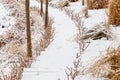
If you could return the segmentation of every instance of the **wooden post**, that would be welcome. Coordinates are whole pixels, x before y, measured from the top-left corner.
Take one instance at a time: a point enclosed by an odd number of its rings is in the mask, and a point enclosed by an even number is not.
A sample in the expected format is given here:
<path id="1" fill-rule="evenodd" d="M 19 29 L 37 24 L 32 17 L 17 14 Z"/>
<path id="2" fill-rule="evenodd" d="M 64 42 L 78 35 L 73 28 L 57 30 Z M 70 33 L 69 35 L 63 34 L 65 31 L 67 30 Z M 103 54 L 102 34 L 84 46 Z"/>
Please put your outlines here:
<path id="1" fill-rule="evenodd" d="M 32 57 L 32 48 L 31 41 L 31 37 L 30 24 L 30 18 L 29 5 L 29 0 L 26 0 L 25 4 L 26 12 L 26 27 L 27 41 L 27 55 L 28 57 Z"/>
<path id="2" fill-rule="evenodd" d="M 45 10 L 46 8 L 45 15 L 45 28 L 49 27 L 48 26 L 48 0 L 46 0 L 46 5 Z"/>
<path id="3" fill-rule="evenodd" d="M 40 14 L 42 17 L 43 12 L 43 0 L 40 0 L 41 4 L 41 9 L 40 12 L 41 10 Z"/>
<path id="4" fill-rule="evenodd" d="M 82 0 L 82 5 L 84 5 L 84 0 Z"/>

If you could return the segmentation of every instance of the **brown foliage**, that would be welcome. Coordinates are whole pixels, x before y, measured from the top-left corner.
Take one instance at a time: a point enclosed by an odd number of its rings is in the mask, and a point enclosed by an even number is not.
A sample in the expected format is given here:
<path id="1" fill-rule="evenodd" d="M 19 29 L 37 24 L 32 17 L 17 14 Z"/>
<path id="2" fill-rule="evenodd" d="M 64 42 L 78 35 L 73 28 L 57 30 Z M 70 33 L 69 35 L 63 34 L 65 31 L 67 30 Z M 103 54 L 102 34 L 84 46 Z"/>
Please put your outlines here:
<path id="1" fill-rule="evenodd" d="M 110 48 L 107 49 L 107 55 L 103 56 L 103 54 L 100 59 L 93 64 L 87 71 L 88 74 L 88 72 L 92 73 L 92 74 L 102 78 L 102 77 L 112 80 L 120 80 L 120 66 L 119 68 L 120 64 L 120 47 L 119 45 L 116 49 Z"/>
<path id="2" fill-rule="evenodd" d="M 75 2 L 79 0 L 77 0 L 68 0 L 71 2 Z"/>
<path id="3" fill-rule="evenodd" d="M 61 0 L 59 1 L 55 2 L 57 3 L 53 3 L 51 0 L 50 6 L 57 8 L 61 8 L 65 7 L 69 5 L 69 1 L 67 0 Z"/>
<path id="4" fill-rule="evenodd" d="M 32 62 L 40 53 L 42 51 L 49 45 L 52 40 L 53 36 L 52 25 L 53 21 L 52 19 L 48 19 L 48 29 L 47 27 L 45 31 L 43 29 L 41 32 L 41 27 L 43 27 L 41 19 L 41 17 L 37 15 L 37 10 L 35 11 L 36 15 L 31 13 L 30 21 L 31 19 L 31 28 L 32 36 L 33 52 L 35 53 L 33 57 L 33 59 L 28 59 L 30 58 L 26 57 L 26 45 L 25 28 L 25 6 L 19 6 L 17 5 L 21 5 L 15 0 L 17 2 L 11 2 L 11 4 L 6 4 L 10 1 L 13 1 L 11 0 L 3 0 L 6 5 L 7 8 L 10 8 L 11 12 L 10 16 L 11 15 L 14 16 L 16 18 L 16 22 L 14 26 L 8 31 L 6 35 L 2 37 L 0 35 L 0 41 L 2 46 L 4 41 L 5 42 L 6 42 L 4 46 L 1 47 L 1 54 L 2 52 L 5 53 L 1 55 L 4 57 L 0 59 L 1 65 L 0 67 L 3 67 L 4 65 L 4 69 L 8 68 L 9 66 L 10 72 L 11 73 L 7 73 L 3 71 L 5 70 L 0 69 L 0 80 L 20 80 L 22 75 L 23 69 L 26 67 L 30 67 L 30 66 Z M 36 19 L 37 18 L 39 22 L 39 26 L 38 23 L 36 25 L 37 20 Z M 40 33 L 44 31 L 44 33 L 42 34 Z M 16 60 L 16 61 L 13 60 L 17 59 Z M 34 21 L 36 20 L 36 22 Z M 4 63 L 6 64 L 3 64 Z"/>
<path id="5" fill-rule="evenodd" d="M 120 0 L 111 0 L 109 6 L 109 23 L 115 25 L 120 25 Z"/>
<path id="6" fill-rule="evenodd" d="M 106 8 L 108 4 L 108 1 L 110 0 L 87 0 L 87 5 L 89 9 L 95 9 Z"/>

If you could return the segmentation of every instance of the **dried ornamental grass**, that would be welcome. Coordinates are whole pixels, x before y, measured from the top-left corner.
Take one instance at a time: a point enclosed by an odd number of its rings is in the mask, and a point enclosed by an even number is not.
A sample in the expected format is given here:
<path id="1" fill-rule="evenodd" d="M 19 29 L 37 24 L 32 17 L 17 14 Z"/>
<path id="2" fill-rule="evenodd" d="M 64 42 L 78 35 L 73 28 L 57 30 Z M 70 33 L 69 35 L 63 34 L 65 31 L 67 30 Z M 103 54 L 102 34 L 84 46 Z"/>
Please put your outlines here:
<path id="1" fill-rule="evenodd" d="M 49 4 L 51 6 L 57 8 L 62 8 L 68 6 L 69 6 L 69 0 L 60 0 L 56 2 L 55 3 L 51 1 Z"/>
<path id="2" fill-rule="evenodd" d="M 68 0 L 71 2 L 75 2 L 79 0 L 77 0 Z"/>
<path id="3" fill-rule="evenodd" d="M 9 68 L 11 69 L 10 72 L 11 73 L 5 74 L 4 71 L 1 71 L 0 74 L 3 74 L 1 75 L 0 76 L 0 80 L 20 80 L 22 75 L 23 69 L 23 68 L 27 67 L 31 67 L 30 66 L 33 60 L 35 60 L 35 58 L 39 55 L 42 50 L 43 48 L 43 50 L 50 44 L 53 39 L 53 34 L 54 30 L 52 30 L 52 27 L 53 21 L 54 20 L 50 19 L 48 25 L 49 23 L 49 26 L 42 35 L 42 39 L 41 40 L 41 35 L 40 37 L 39 35 L 40 39 L 38 39 L 38 35 L 35 35 L 41 33 L 41 29 L 40 26 L 42 26 L 40 22 L 40 25 L 36 24 L 32 24 L 31 22 L 31 25 L 35 26 L 31 28 L 32 36 L 34 36 L 32 43 L 33 43 L 34 45 L 34 50 L 35 54 L 33 59 L 28 59 L 25 54 L 27 52 L 25 51 L 24 51 L 26 47 L 25 46 L 25 36 L 22 35 L 26 35 L 24 33 L 25 26 L 24 21 L 25 15 L 24 17 L 24 12 L 19 13 L 20 11 L 24 11 L 22 10 L 24 9 L 20 10 L 22 9 L 19 7 L 15 8 L 15 7 L 12 8 L 14 9 L 14 8 L 18 11 L 16 12 L 15 13 L 13 9 L 12 12 L 16 14 L 12 16 L 16 17 L 16 20 L 19 20 L 17 21 L 16 22 L 16 27 L 12 27 L 12 31 L 11 29 L 9 32 L 8 31 L 9 37 L 8 35 L 8 39 L 10 37 L 11 39 L 11 35 L 12 35 L 13 38 L 12 38 L 9 42 L 7 38 L 6 45 L 2 49 L 7 55 L 9 52 L 10 56 L 6 55 L 7 56 L 8 56 L 7 60 L 4 61 L 4 62 L 6 61 L 6 63 L 9 57 L 10 57 L 9 61 L 12 57 L 12 62 L 9 62 L 11 63 L 7 65 L 11 66 Z M 33 21 L 35 20 L 33 19 L 37 17 L 31 16 Z M 34 42 L 38 42 L 40 43 L 38 44 L 37 45 L 36 47 L 36 43 L 35 44 L 34 43 Z M 13 61 L 16 59 L 17 56 L 17 61 Z M 21 21 L 24 24 L 20 24 Z M 12 1 L 10 0 L 4 0 L 7 1 Z M 14 6 L 10 4 L 9 4 L 7 4 L 12 6 Z M 37 41 L 35 37 L 37 36 Z M 14 33 L 12 34 L 10 34 L 9 33 L 10 31 L 10 33 Z M 21 40 L 21 39 L 23 39 L 22 43 Z M 20 16 L 17 16 L 18 15 Z M 6 38 L 5 39 L 6 41 Z M 11 46 L 13 47 L 10 47 Z M 15 4 L 14 7 L 15 5 L 16 6 Z"/>
<path id="4" fill-rule="evenodd" d="M 108 5 L 108 1 L 110 0 L 87 0 L 87 5 L 89 9 L 95 9 L 106 8 Z"/>
<path id="5" fill-rule="evenodd" d="M 101 77 L 103 77 L 107 79 L 114 80 L 120 80 L 120 46 L 115 49 L 108 48 L 107 51 L 107 55 L 106 56 L 102 56 L 102 58 L 101 58 L 97 61 L 90 67 L 86 70 L 87 73 L 91 73 L 96 76 L 99 77 L 103 78 Z"/>
<path id="6" fill-rule="evenodd" d="M 120 0 L 110 0 L 109 9 L 109 23 L 115 25 L 120 25 Z"/>
<path id="7" fill-rule="evenodd" d="M 48 46 L 52 41 L 54 36 L 53 37 L 54 31 L 52 28 L 52 25 L 53 21 L 54 20 L 50 19 L 49 24 L 50 26 L 49 27 L 45 29 L 45 31 L 42 35 L 42 40 L 41 38 L 39 46 L 36 46 L 39 48 L 36 48 L 40 50 L 34 54 L 34 58 L 30 59 L 27 57 L 26 57 L 25 53 L 23 54 L 20 53 L 22 53 L 21 49 L 20 52 L 18 49 L 22 47 L 20 46 L 18 47 L 17 45 L 19 44 L 17 44 L 14 46 L 12 47 L 16 47 L 18 48 L 13 49 L 11 48 L 9 49 L 8 47 L 8 51 L 11 53 L 14 53 L 19 52 L 20 54 L 18 55 L 19 59 L 18 57 L 18 62 L 11 63 L 10 67 L 10 71 L 11 70 L 9 74 L 5 75 L 3 71 L 1 71 L 2 76 L 1 74 L 0 76 L 0 80 L 21 80 L 22 76 L 23 69 L 26 67 L 30 67 L 32 63 L 32 61 L 36 59 L 37 56 L 39 56 L 41 51 L 45 50 L 46 46 L 47 48 Z"/>

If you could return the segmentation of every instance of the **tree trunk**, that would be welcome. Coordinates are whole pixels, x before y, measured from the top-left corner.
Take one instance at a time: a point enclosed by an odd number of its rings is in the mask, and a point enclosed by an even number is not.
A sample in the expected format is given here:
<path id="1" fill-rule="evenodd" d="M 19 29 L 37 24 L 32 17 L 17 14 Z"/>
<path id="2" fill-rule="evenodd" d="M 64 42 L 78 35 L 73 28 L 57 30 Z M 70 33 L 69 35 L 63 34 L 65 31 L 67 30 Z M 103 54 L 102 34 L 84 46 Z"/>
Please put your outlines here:
<path id="1" fill-rule="evenodd" d="M 28 57 L 32 57 L 32 51 L 31 38 L 30 25 L 30 19 L 29 6 L 29 0 L 26 0 L 25 4 L 26 12 L 26 27 L 27 41 L 27 55 Z"/>
<path id="2" fill-rule="evenodd" d="M 40 14 L 42 17 L 43 11 L 43 0 L 40 0 L 41 4 L 41 10 Z"/>
<path id="3" fill-rule="evenodd" d="M 49 27 L 48 26 L 48 0 L 46 0 L 46 6 L 45 10 L 46 8 L 45 15 L 45 28 Z"/>
<path id="4" fill-rule="evenodd" d="M 84 5 L 84 0 L 82 0 L 82 5 Z"/>

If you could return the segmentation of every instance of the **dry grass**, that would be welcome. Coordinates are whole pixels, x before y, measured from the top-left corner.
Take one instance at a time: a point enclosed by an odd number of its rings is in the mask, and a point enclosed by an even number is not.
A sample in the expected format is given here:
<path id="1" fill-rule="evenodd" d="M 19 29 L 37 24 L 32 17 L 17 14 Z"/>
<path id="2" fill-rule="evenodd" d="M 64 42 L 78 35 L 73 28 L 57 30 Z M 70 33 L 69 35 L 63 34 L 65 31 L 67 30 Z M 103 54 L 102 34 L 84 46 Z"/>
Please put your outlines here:
<path id="1" fill-rule="evenodd" d="M 56 8 L 61 8 L 65 7 L 69 5 L 69 1 L 67 0 L 62 0 L 55 2 L 55 3 L 51 1 L 49 5 Z"/>
<path id="2" fill-rule="evenodd" d="M 84 15 L 87 19 L 89 17 L 88 12 L 88 7 L 85 7 L 83 10 Z"/>
<path id="3" fill-rule="evenodd" d="M 90 43 L 89 44 L 89 40 L 85 40 L 81 39 L 81 35 L 82 36 L 85 34 L 86 30 L 83 26 L 83 21 L 82 23 L 81 18 L 79 14 L 78 13 L 74 13 L 74 11 L 72 11 L 69 9 L 64 9 L 64 10 L 69 17 L 73 20 L 78 30 L 78 34 L 75 35 L 77 35 L 76 38 L 77 39 L 75 39 L 79 46 L 79 53 L 77 53 L 74 61 L 73 62 L 73 67 L 67 67 L 67 70 L 65 71 L 67 78 L 67 80 L 76 80 L 77 77 L 84 74 L 84 70 L 85 68 L 82 64 L 81 58 L 82 60 L 82 54 L 83 56 L 84 52 L 88 47 Z M 87 14 L 85 11 L 86 16 L 87 18 Z"/>
<path id="4" fill-rule="evenodd" d="M 120 53 L 120 46 L 118 49 L 114 50 L 115 49 L 110 49 L 110 47 L 107 51 L 107 56 L 103 56 L 103 55 L 101 56 L 102 58 L 103 59 L 99 58 L 101 60 L 96 59 L 99 61 L 97 61 L 90 67 L 85 70 L 85 73 L 92 73 L 94 76 L 99 77 L 101 77 L 98 79 L 102 80 L 106 80 L 106 77 L 108 80 L 108 78 L 112 80 L 120 80 L 119 77 L 120 75 L 119 74 L 120 70 L 119 72 L 120 69 L 114 71 L 114 69 L 112 69 L 114 61 L 115 61 L 115 58 L 114 53 Z M 81 39 L 81 37 L 83 37 L 85 35 L 86 31 L 86 29 L 84 29 L 83 25 L 80 19 L 81 17 L 80 18 L 79 14 L 75 14 L 74 11 L 70 11 L 69 9 L 65 9 L 65 11 L 68 15 L 69 16 L 70 16 L 73 21 L 75 21 L 76 26 L 78 27 L 79 33 L 77 37 L 77 42 L 79 43 L 80 49 L 80 53 L 82 53 L 82 54 L 78 54 L 78 56 L 81 57 L 81 56 L 84 52 L 84 50 L 86 50 L 89 45 L 90 44 L 86 44 L 86 40 Z M 84 67 L 80 70 L 76 71 L 78 70 L 76 70 L 72 67 L 73 68 L 69 67 L 67 68 L 68 72 L 66 72 L 67 78 L 68 76 L 68 80 L 71 78 L 69 78 L 71 75 L 72 80 L 74 80 L 78 75 L 79 74 L 75 74 L 79 72 L 80 73 L 84 73 Z M 106 35 L 107 39 L 109 37 L 110 39 L 110 35 L 112 37 L 110 33 L 107 31 L 106 30 L 108 27 L 109 29 L 109 24 L 105 23 L 103 26 L 105 27 L 101 29 L 98 30 L 102 30 L 103 30 L 103 34 L 104 32 L 107 36 Z M 80 58 L 79 59 L 80 61 L 76 62 L 81 64 L 81 62 Z M 69 73 L 73 73 L 74 74 L 69 74 Z M 96 29 L 97 31 L 98 29 L 98 28 Z M 117 65 L 115 64 L 114 64 L 115 66 Z M 118 57 L 117 59 L 119 59 Z M 119 61 L 120 63 L 120 60 Z M 79 67 L 80 69 L 80 66 Z"/>
<path id="5" fill-rule="evenodd" d="M 0 75 L 0 80 L 21 80 L 22 76 L 23 69 L 26 67 L 30 67 L 31 64 L 33 60 L 35 60 L 38 55 L 40 55 L 40 52 L 45 50 L 45 47 L 46 49 L 51 42 L 52 42 L 53 38 L 54 29 L 53 31 L 52 28 L 52 23 L 53 21 L 50 21 L 51 23 L 48 24 L 51 24 L 48 28 L 45 29 L 45 31 L 42 35 L 42 39 L 41 39 L 39 44 L 38 45 L 36 49 L 35 47 L 34 53 L 35 51 L 34 57 L 31 59 L 30 59 L 25 55 L 26 53 L 25 54 L 26 50 L 23 55 L 23 52 L 25 48 L 20 49 L 23 44 L 22 45 L 15 41 L 11 41 L 11 42 L 10 44 L 14 46 L 9 48 L 8 48 L 7 52 L 11 53 L 8 55 L 11 55 L 11 57 L 9 56 L 7 57 L 10 57 L 8 60 L 11 58 L 15 58 L 15 60 L 17 56 L 17 62 L 16 60 L 15 62 L 14 60 L 10 62 L 9 63 L 10 68 L 11 72 L 9 74 L 5 75 L 3 71 L 1 71 L 2 73 L 1 77 Z M 18 55 L 16 56 L 15 57 L 15 54 Z M 16 53 L 14 54 L 12 53 Z"/>
<path id="6" fill-rule="evenodd" d="M 64 10 L 69 17 L 73 20 L 75 24 L 78 29 L 78 33 L 76 39 L 77 43 L 79 44 L 79 48 L 80 52 L 81 53 L 85 51 L 89 45 L 89 38 L 88 40 L 82 39 L 82 35 L 83 36 L 86 34 L 87 30 L 85 27 L 82 26 L 84 26 L 82 21 L 81 18 L 82 18 L 79 13 L 74 13 L 74 11 L 67 8 L 64 9 Z M 87 14 L 86 18 L 88 16 Z M 86 8 L 85 7 L 85 9 L 86 9 Z M 86 13 L 86 12 L 85 11 L 85 13 Z"/>
<path id="7" fill-rule="evenodd" d="M 71 67 L 66 67 L 67 69 L 65 71 L 67 78 L 67 80 L 76 80 L 76 79 L 79 75 L 83 75 L 84 71 L 84 66 L 82 66 L 81 58 L 82 54 L 81 56 L 78 52 L 78 55 L 77 53 L 74 61 L 73 60 L 73 65 L 75 66 Z"/>
<path id="8" fill-rule="evenodd" d="M 109 23 L 115 25 L 120 25 L 120 0 L 110 0 L 109 9 Z"/>
<path id="9" fill-rule="evenodd" d="M 26 45 L 25 28 L 25 19 L 24 6 L 16 6 L 19 5 L 23 5 L 18 3 L 16 0 L 15 2 L 12 0 L 4 0 L 4 4 L 8 3 L 6 4 L 9 5 L 5 7 L 9 8 L 12 7 L 11 9 L 11 13 L 10 15 L 14 16 L 16 18 L 16 22 L 14 26 L 13 26 L 11 30 L 9 30 L 5 36 L 0 37 L 1 47 L 1 54 L 2 52 L 4 57 L 1 59 L 0 60 L 1 63 L 0 65 L 4 67 L 5 69 L 9 67 L 10 71 L 8 74 L 4 73 L 4 70 L 1 71 L 0 76 L 0 80 L 20 80 L 22 76 L 23 69 L 26 67 L 30 67 L 31 63 L 35 60 L 38 55 L 40 55 L 41 51 L 45 50 L 46 47 L 52 42 L 53 38 L 53 36 L 54 30 L 52 29 L 53 19 L 50 18 L 49 21 L 49 27 L 44 30 L 44 25 L 44 24 L 40 22 L 41 19 L 42 22 L 42 20 L 38 14 L 39 14 L 39 10 L 36 10 L 36 11 L 32 9 L 31 14 L 31 32 L 32 36 L 33 54 L 34 54 L 32 59 L 26 57 Z M 36 23 L 35 20 L 39 20 L 39 22 L 40 23 Z M 5 63 L 6 64 L 1 64 L 3 63 Z M 32 15 L 34 13 L 36 14 Z M 40 19 L 38 19 L 39 17 Z M 42 26 L 43 28 L 41 28 Z M 14 61 L 15 60 L 17 61 Z"/>
<path id="10" fill-rule="evenodd" d="M 103 38 L 106 38 L 107 40 L 110 39 L 114 39 L 114 34 L 112 33 L 110 27 L 109 29 L 109 24 L 105 23 L 101 24 L 97 24 L 92 28 L 87 31 L 82 37 L 81 35 L 81 39 L 91 39 L 95 40 Z"/>
<path id="11" fill-rule="evenodd" d="M 87 7 L 83 7 L 83 8 L 80 12 L 76 13 L 75 12 L 74 10 L 70 10 L 72 9 L 65 7 L 67 8 L 61 9 L 64 10 L 67 15 L 73 20 L 75 21 L 76 19 L 84 17 L 87 18 L 89 17 L 88 8 Z M 76 18 L 77 17 L 79 18 Z"/>
<path id="12" fill-rule="evenodd" d="M 18 62 L 12 62 L 12 64 L 9 64 L 9 69 L 12 70 L 8 73 L 10 74 L 4 74 L 4 73 L 2 70 L 1 73 L 0 80 L 21 80 L 22 76 L 22 74 L 24 67 L 30 67 L 31 63 L 32 63 L 32 59 L 28 59 L 30 58 L 26 57 L 26 54 L 22 55 L 19 55 L 19 57 Z"/>
<path id="13" fill-rule="evenodd" d="M 53 27 L 51 27 L 53 23 L 53 19 L 50 19 L 49 17 L 49 21 L 48 25 L 49 25 L 46 29 L 45 27 L 45 32 L 43 33 L 42 34 L 43 37 L 42 38 L 40 41 L 40 46 L 39 44 L 40 48 L 39 46 L 40 50 L 40 51 L 44 51 L 45 49 L 46 48 L 47 48 L 49 44 L 53 41 L 54 33 L 54 29 L 51 28 Z M 40 55 L 40 53 L 36 54 L 39 55 Z"/>
<path id="14" fill-rule="evenodd" d="M 107 79 L 114 80 L 120 80 L 120 47 L 119 45 L 116 49 L 110 48 L 107 49 L 107 55 L 105 56 L 101 56 L 101 58 L 97 61 L 89 68 L 87 69 L 87 73 L 92 73 L 94 75 L 102 78 L 103 77 Z"/>
<path id="15" fill-rule="evenodd" d="M 68 0 L 71 2 L 75 2 L 79 0 L 77 0 Z"/>
<path id="16" fill-rule="evenodd" d="M 95 9 L 106 8 L 108 5 L 108 1 L 110 0 L 87 0 L 87 5 L 89 9 Z"/>

